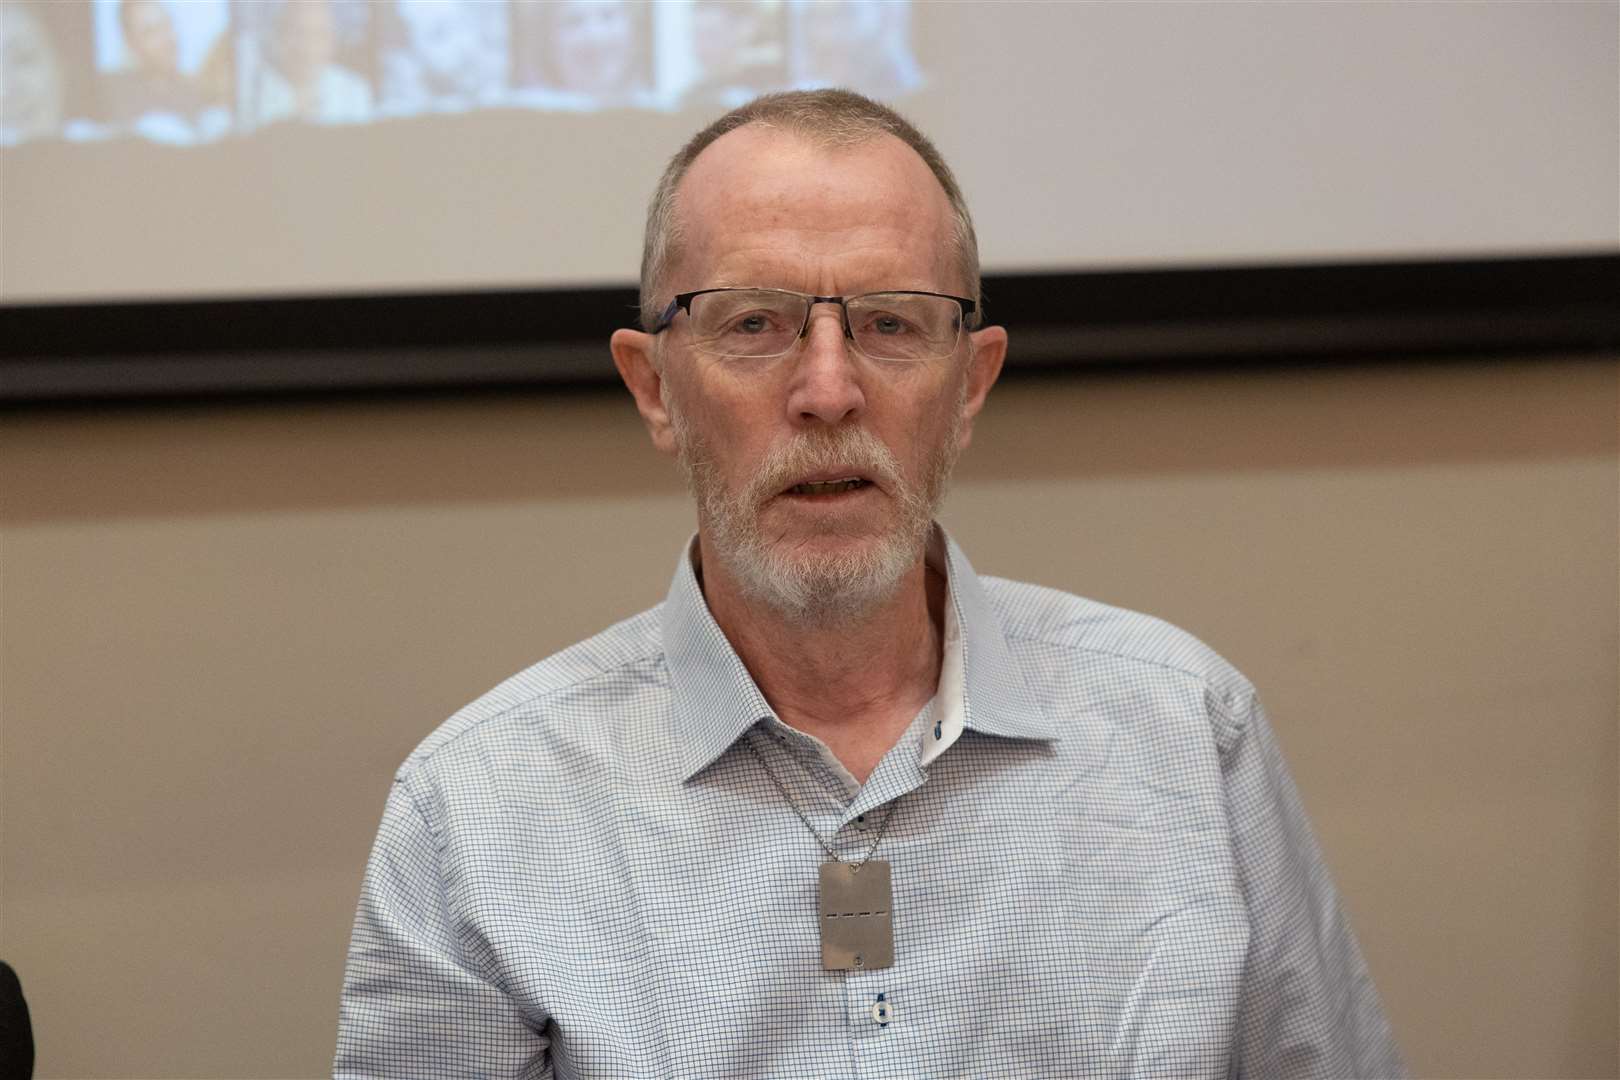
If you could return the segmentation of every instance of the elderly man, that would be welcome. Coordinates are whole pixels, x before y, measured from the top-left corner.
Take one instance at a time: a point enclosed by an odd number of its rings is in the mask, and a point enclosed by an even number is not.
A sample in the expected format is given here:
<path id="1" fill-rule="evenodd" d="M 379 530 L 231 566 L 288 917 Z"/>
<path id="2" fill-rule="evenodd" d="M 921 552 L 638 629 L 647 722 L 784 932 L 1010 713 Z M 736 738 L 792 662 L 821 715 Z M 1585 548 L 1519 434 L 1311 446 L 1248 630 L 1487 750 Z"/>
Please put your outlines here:
<path id="1" fill-rule="evenodd" d="M 399 770 L 364 884 L 344 986 L 338 1076 L 813 1077 L 1382 1077 L 1400 1072 L 1386 1024 L 1251 686 L 1202 644 L 1161 622 L 1034 586 L 978 576 L 932 516 L 1005 356 L 1007 333 L 980 321 L 975 236 L 959 188 L 929 141 L 889 109 L 843 91 L 768 96 L 732 112 L 695 137 L 670 163 L 651 206 L 642 274 L 643 329 L 614 333 L 611 351 L 657 448 L 680 461 L 696 497 L 698 528 L 662 605 L 534 666 L 449 720 Z"/>

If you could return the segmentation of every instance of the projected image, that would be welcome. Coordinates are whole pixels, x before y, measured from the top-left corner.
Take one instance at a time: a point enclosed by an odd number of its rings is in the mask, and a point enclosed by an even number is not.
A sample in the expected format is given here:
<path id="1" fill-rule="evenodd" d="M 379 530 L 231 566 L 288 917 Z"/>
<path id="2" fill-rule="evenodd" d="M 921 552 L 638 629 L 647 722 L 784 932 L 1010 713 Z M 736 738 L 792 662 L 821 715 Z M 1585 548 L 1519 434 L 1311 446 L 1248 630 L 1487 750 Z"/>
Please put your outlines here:
<path id="1" fill-rule="evenodd" d="M 291 120 L 330 124 L 365 122 L 373 113 L 371 66 L 371 4 L 366 0 L 262 0 L 236 8 L 239 26 L 237 119 L 240 130 Z"/>
<path id="2" fill-rule="evenodd" d="M 115 130 L 137 133 L 158 142 L 188 143 L 213 139 L 231 128 L 233 47 L 230 5 L 224 0 L 98 0 L 94 3 L 95 62 L 102 102 L 101 118 Z"/>
<path id="3" fill-rule="evenodd" d="M 517 88 L 513 101 L 534 107 L 579 110 L 620 107 L 656 107 L 659 103 L 654 91 L 652 5 L 626 0 L 518 0 L 513 9 Z"/>
<path id="4" fill-rule="evenodd" d="M 0 0 L 1 147 L 50 138 L 82 140 L 133 136 L 172 145 L 192 145 L 291 124 L 350 125 L 490 109 L 567 113 L 731 107 L 765 91 L 841 85 L 884 99 L 919 90 L 925 78 L 911 49 L 909 0 L 400 0 Z"/>
<path id="5" fill-rule="evenodd" d="M 683 104 L 730 108 L 741 104 L 759 93 L 787 87 L 790 81 L 785 60 L 786 50 L 782 5 L 772 0 L 694 0 L 689 13 L 690 57 L 695 67 L 690 81 L 683 91 Z"/>
<path id="6" fill-rule="evenodd" d="M 871 96 L 890 97 L 915 89 L 922 80 L 909 48 L 909 6 L 882 0 L 797 0 L 793 5 L 793 72 L 798 85 L 857 87 Z"/>
<path id="7" fill-rule="evenodd" d="M 431 112 L 459 111 L 502 103 L 509 87 L 509 13 L 507 5 L 470 0 L 397 0 L 390 6 L 377 4 L 381 25 L 379 35 L 382 107 L 391 115 Z"/>
<path id="8" fill-rule="evenodd" d="M 11 145 L 32 138 L 55 134 L 65 120 L 65 99 L 63 60 L 58 42 L 61 38 L 51 32 L 46 22 L 49 12 L 40 5 L 0 4 L 0 145 Z"/>

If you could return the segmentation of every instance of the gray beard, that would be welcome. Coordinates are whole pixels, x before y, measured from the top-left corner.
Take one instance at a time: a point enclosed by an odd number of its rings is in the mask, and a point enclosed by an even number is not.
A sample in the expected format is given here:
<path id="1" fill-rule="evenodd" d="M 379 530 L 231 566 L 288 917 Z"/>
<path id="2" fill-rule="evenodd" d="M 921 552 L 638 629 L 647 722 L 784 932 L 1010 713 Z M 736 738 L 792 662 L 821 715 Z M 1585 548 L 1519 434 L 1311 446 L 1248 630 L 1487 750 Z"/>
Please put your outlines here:
<path id="1" fill-rule="evenodd" d="M 932 524 L 957 456 L 961 411 L 930 459 L 920 485 L 907 483 L 892 452 L 870 432 L 853 426 L 799 436 L 767 452 L 743 492 L 729 492 L 705 441 L 685 421 L 684 415 L 665 400 L 678 448 L 678 460 L 696 501 L 706 556 L 722 562 L 746 600 L 765 606 L 790 625 L 813 627 L 847 624 L 867 617 L 896 595 L 907 574 L 922 561 Z M 806 472 L 848 465 L 880 485 L 892 498 L 898 511 L 894 526 L 879 537 L 850 551 L 828 554 L 799 552 L 765 538 L 759 520 L 765 504 Z"/>

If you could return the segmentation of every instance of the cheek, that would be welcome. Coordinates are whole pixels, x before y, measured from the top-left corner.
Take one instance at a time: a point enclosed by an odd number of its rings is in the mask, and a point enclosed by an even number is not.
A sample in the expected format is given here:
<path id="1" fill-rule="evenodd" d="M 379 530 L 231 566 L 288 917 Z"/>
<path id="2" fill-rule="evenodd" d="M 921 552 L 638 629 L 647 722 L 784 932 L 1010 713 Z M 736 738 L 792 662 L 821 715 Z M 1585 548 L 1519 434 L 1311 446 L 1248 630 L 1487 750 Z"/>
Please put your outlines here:
<path id="1" fill-rule="evenodd" d="M 952 432 L 961 407 L 961 381 L 955 380 L 919 398 L 911 397 L 909 406 L 896 416 L 888 426 L 894 440 L 889 443 L 896 454 L 917 464 L 931 462 L 945 442 L 952 439 Z"/>
<path id="2" fill-rule="evenodd" d="M 702 447 L 713 464 L 729 475 L 745 471 L 757 462 L 767 448 L 768 439 L 764 433 L 765 406 L 757 401 L 738 401 L 710 393 L 693 395 L 674 393 L 666 404 L 671 410 L 672 417 L 679 416 L 691 440 Z"/>
<path id="3" fill-rule="evenodd" d="M 777 370 L 732 374 L 717 370 L 705 373 L 710 376 L 695 383 L 694 407 L 709 426 L 707 430 L 715 441 L 738 446 L 766 446 L 776 434 L 788 392 L 783 382 L 784 371 Z"/>

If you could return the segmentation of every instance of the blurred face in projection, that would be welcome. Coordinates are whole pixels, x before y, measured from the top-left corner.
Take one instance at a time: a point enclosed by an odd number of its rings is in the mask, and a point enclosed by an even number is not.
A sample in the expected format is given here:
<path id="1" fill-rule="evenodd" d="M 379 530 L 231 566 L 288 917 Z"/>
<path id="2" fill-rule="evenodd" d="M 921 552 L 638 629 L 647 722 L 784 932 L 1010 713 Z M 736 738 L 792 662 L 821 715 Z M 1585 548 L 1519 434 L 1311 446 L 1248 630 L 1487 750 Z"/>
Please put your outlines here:
<path id="1" fill-rule="evenodd" d="M 62 102 L 61 80 L 57 58 L 45 31 L 31 10 L 14 4 L 0 5 L 0 140 L 18 140 L 53 132 L 60 121 Z"/>
<path id="2" fill-rule="evenodd" d="M 480 13 L 475 6 L 464 7 L 449 0 L 398 0 L 397 9 L 406 28 L 411 49 L 438 84 L 464 91 L 475 89 L 484 80 L 483 63 L 484 53 L 479 21 Z"/>
<path id="3" fill-rule="evenodd" d="M 920 559 L 948 475 L 999 365 L 1006 335 L 998 328 L 960 336 L 954 354 L 935 361 L 875 361 L 849 348 L 837 305 L 813 306 L 808 335 L 789 355 L 766 361 L 727 360 L 694 349 L 683 316 L 656 339 L 667 423 L 643 407 L 657 444 L 680 458 L 696 497 L 705 558 L 722 561 L 745 596 L 795 620 L 811 622 L 860 617 L 891 597 Z M 925 164 L 899 140 L 886 134 L 848 148 L 824 149 L 791 135 L 752 125 L 724 135 L 698 157 L 679 188 L 677 211 L 685 233 L 666 286 L 668 293 L 727 285 L 784 288 L 817 296 L 902 289 L 962 294 L 948 199 Z"/>
<path id="4" fill-rule="evenodd" d="M 335 59 L 337 42 L 336 31 L 330 6 L 325 0 L 284 0 L 279 26 L 279 58 L 284 72 L 297 80 L 315 79 Z"/>
<path id="5" fill-rule="evenodd" d="M 891 51 L 900 45 L 895 21 L 904 11 L 884 0 L 824 0 L 802 9 L 801 29 L 810 75 L 815 81 L 829 85 L 868 85 L 880 83 L 885 79 L 892 64 Z"/>
<path id="6" fill-rule="evenodd" d="M 748 48 L 760 32 L 760 13 L 756 5 L 749 3 L 740 4 L 715 0 L 700 0 L 692 8 L 692 30 L 695 55 L 706 77 L 723 76 L 743 66 Z"/>
<path id="7" fill-rule="evenodd" d="M 171 16 L 160 0 L 126 0 L 119 11 L 126 44 L 137 66 L 147 71 L 170 73 L 178 71 L 178 45 Z"/>
<path id="8" fill-rule="evenodd" d="M 562 0 L 551 5 L 552 24 L 551 43 L 553 66 L 562 89 L 600 95 L 622 91 L 628 86 L 635 47 L 635 24 L 629 4 L 616 0 Z"/>

